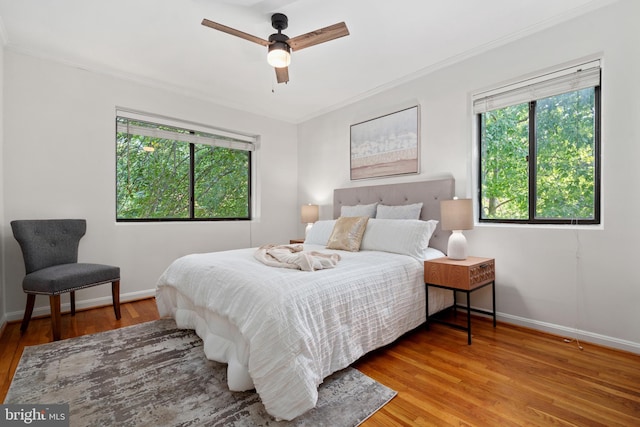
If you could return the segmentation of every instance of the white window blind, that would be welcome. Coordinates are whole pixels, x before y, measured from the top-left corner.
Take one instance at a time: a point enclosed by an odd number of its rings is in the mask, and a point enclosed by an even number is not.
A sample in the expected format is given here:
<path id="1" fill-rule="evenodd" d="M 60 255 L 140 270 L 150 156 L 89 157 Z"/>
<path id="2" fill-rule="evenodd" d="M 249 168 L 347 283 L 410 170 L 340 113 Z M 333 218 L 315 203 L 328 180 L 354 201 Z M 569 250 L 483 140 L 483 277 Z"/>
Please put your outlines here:
<path id="1" fill-rule="evenodd" d="M 144 136 L 192 143 L 203 144 L 247 151 L 254 151 L 256 148 L 257 136 L 238 133 L 189 122 L 185 122 L 174 119 L 121 109 L 116 109 L 117 132 L 134 134 Z"/>
<path id="2" fill-rule="evenodd" d="M 472 97 L 474 115 L 519 104 L 579 90 L 600 85 L 600 61 L 597 60 L 520 82 L 492 90 L 476 94 Z"/>

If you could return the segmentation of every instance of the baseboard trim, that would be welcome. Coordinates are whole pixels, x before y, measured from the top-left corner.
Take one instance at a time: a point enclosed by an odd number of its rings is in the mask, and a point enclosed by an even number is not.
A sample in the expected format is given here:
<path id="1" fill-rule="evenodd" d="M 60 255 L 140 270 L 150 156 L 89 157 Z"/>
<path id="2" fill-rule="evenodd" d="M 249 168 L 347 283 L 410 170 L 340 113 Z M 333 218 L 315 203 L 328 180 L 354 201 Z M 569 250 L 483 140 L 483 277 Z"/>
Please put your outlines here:
<path id="1" fill-rule="evenodd" d="M 106 297 L 92 298 L 94 299 L 80 300 L 76 299 L 76 310 L 80 310 L 102 306 L 112 305 L 112 296 L 104 296 Z M 121 303 L 136 300 L 148 298 L 155 296 L 155 289 L 132 292 L 119 295 Z M 47 302 L 46 306 L 35 307 L 33 313 L 32 317 L 46 316 L 50 315 L 50 308 Z M 25 311 L 15 311 L 6 314 L 6 321 L 15 321 L 22 320 Z M 61 312 L 70 312 L 70 304 L 69 302 L 61 304 Z"/>
<path id="2" fill-rule="evenodd" d="M 604 335 L 582 330 L 521 317 L 503 313 L 497 313 L 497 319 L 504 322 L 568 338 L 569 339 L 577 339 L 583 343 L 590 343 L 625 351 L 640 354 L 640 343 L 620 339 Z"/>

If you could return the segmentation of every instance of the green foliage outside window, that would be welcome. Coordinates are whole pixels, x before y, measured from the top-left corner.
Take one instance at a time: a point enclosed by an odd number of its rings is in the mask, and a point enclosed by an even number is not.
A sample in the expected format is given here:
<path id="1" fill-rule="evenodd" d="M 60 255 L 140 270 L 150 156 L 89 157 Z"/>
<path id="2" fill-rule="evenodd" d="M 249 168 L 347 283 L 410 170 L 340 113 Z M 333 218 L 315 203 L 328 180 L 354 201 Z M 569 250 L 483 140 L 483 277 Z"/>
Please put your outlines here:
<path id="1" fill-rule="evenodd" d="M 179 220 L 202 219 L 250 219 L 250 151 L 182 141 L 179 136 L 174 139 L 146 136 L 128 132 L 118 131 L 116 137 L 117 189 L 117 220 Z M 185 130 L 162 127 L 175 133 L 196 134 Z M 128 121 L 138 126 L 149 126 L 145 123 Z M 151 127 L 161 129 L 156 124 Z"/>
<path id="2" fill-rule="evenodd" d="M 593 219 L 595 215 L 595 163 L 596 159 L 595 144 L 595 90 L 591 88 L 543 99 L 536 103 L 536 130 L 537 160 L 536 177 L 537 193 L 536 218 L 564 218 Z"/>
<path id="3" fill-rule="evenodd" d="M 528 132 L 528 104 L 522 104 L 492 111 L 482 114 L 481 169 L 482 195 L 482 207 L 481 218 L 504 219 L 526 219 L 528 214 Z"/>
<path id="4" fill-rule="evenodd" d="M 249 158 L 250 152 L 206 145 L 195 145 L 195 201 L 194 205 L 196 218 L 249 218 Z"/>
<path id="5" fill-rule="evenodd" d="M 544 223 L 599 222 L 597 203 L 598 179 L 597 166 L 598 158 L 596 88 L 589 88 L 487 112 L 480 114 L 480 191 L 481 195 L 480 220 L 540 222 Z"/>

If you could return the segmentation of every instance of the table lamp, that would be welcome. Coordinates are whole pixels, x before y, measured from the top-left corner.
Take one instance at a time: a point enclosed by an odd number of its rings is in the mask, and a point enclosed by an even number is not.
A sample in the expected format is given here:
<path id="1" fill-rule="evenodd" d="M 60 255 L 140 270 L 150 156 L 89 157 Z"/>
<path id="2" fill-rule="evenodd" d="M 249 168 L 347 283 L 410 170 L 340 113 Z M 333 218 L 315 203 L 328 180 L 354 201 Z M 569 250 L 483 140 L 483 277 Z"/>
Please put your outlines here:
<path id="1" fill-rule="evenodd" d="M 301 222 L 307 224 L 305 231 L 305 238 L 313 224 L 315 222 L 319 219 L 319 205 L 308 204 L 301 207 Z"/>
<path id="2" fill-rule="evenodd" d="M 463 260 L 467 258 L 467 241 L 461 230 L 468 230 L 473 229 L 473 207 L 471 199 L 461 199 L 455 198 L 452 200 L 447 200 L 441 201 L 441 225 L 443 230 L 451 230 L 452 232 L 448 242 L 447 256 L 452 259 L 459 260 Z"/>

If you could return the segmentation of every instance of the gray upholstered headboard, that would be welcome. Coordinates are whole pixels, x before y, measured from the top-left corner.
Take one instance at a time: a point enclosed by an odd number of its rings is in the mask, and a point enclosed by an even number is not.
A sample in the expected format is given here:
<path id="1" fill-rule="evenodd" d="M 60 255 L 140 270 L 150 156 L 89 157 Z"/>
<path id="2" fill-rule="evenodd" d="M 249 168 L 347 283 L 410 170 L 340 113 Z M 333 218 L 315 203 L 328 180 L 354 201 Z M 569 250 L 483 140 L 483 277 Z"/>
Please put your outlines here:
<path id="1" fill-rule="evenodd" d="M 446 178 L 415 182 L 335 189 L 333 204 L 333 218 L 339 218 L 342 205 L 350 206 L 360 204 L 368 204 L 376 202 L 387 205 L 402 205 L 423 202 L 420 219 L 425 220 L 433 219 L 440 221 L 440 201 L 452 199 L 455 193 L 455 183 L 453 178 Z M 440 250 L 446 253 L 448 239 L 451 232 L 442 230 L 439 223 L 430 241 L 430 246 Z"/>

